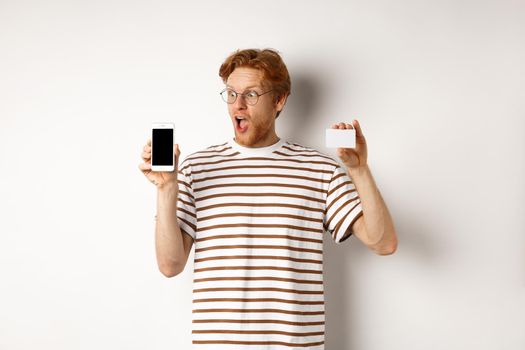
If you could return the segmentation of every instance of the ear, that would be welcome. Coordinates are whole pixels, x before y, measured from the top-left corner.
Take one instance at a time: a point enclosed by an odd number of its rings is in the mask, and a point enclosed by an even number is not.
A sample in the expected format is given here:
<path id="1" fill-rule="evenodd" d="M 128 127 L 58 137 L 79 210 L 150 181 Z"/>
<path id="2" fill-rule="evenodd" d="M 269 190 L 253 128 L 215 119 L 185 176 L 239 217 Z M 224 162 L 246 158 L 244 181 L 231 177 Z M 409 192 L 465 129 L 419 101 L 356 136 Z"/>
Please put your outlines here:
<path id="1" fill-rule="evenodd" d="M 278 98 L 276 102 L 276 109 L 278 112 L 281 111 L 286 103 L 288 95 L 286 94 L 284 94 L 279 97 Z"/>

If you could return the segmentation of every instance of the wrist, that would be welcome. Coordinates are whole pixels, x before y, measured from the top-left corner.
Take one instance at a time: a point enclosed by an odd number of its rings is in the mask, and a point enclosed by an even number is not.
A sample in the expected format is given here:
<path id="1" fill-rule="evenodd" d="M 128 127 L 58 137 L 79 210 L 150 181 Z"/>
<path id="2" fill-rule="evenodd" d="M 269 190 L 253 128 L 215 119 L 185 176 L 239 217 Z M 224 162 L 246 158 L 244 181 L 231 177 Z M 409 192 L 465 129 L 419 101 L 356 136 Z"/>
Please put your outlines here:
<path id="1" fill-rule="evenodd" d="M 353 168 L 347 167 L 347 170 L 351 178 L 357 178 L 365 176 L 366 174 L 370 172 L 370 170 L 367 164 L 364 164 L 366 165 L 355 167 L 351 167 Z"/>
<path id="2" fill-rule="evenodd" d="M 171 181 L 160 185 L 157 185 L 157 189 L 159 193 L 174 193 L 174 192 L 178 193 L 178 184 L 176 180 L 175 181 Z"/>
<path id="3" fill-rule="evenodd" d="M 172 184 L 168 183 L 157 187 L 157 197 L 158 205 L 163 207 L 166 205 L 176 205 L 178 198 L 179 192 L 177 184 Z"/>
<path id="4" fill-rule="evenodd" d="M 170 214 L 177 211 L 178 197 L 179 195 L 178 184 L 176 180 L 175 181 L 171 181 L 161 185 L 157 185 L 157 213 L 155 216 L 155 220 L 158 220 L 158 216 L 166 218 L 172 215 Z"/>

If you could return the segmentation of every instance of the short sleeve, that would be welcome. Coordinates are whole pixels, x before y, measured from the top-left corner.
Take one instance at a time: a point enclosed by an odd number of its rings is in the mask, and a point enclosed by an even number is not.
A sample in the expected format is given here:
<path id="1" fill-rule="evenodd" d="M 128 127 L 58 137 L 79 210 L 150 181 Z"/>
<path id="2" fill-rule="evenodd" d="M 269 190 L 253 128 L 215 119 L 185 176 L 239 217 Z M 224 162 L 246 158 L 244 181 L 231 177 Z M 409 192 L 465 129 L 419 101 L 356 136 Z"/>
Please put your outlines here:
<path id="1" fill-rule="evenodd" d="M 193 183 L 191 175 L 191 167 L 188 161 L 186 160 L 180 164 L 178 172 L 178 185 L 179 191 L 177 207 L 177 213 L 178 221 L 181 231 L 191 236 L 195 242 L 196 236 L 196 215 L 195 200 L 192 185 Z"/>
<path id="2" fill-rule="evenodd" d="M 347 174 L 338 164 L 333 173 L 330 181 L 326 199 L 326 205 L 323 223 L 325 228 L 331 236 L 334 241 L 338 244 L 348 239 L 353 232 L 351 231 L 353 223 L 363 214 L 360 200 L 356 188 Z"/>

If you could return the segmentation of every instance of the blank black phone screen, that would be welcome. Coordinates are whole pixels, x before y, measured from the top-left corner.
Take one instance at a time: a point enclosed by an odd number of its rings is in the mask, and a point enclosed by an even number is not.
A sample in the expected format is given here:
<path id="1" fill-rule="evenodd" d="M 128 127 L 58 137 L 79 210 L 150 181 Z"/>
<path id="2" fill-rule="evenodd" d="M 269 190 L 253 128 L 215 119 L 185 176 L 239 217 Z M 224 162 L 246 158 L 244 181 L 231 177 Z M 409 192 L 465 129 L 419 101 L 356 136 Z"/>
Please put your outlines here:
<path id="1" fill-rule="evenodd" d="M 164 166 L 173 165 L 174 156 L 173 147 L 173 129 L 153 129 L 152 142 L 152 165 L 157 165 Z"/>

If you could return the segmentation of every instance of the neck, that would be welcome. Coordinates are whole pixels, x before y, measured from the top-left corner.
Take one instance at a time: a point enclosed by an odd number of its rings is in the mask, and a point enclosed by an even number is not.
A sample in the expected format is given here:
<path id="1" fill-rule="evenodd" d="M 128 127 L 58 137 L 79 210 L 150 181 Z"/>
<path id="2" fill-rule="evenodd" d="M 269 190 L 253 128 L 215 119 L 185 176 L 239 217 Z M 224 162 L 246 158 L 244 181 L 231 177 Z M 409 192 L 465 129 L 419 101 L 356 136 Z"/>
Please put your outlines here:
<path id="1" fill-rule="evenodd" d="M 252 144 L 245 144 L 241 142 L 240 141 L 237 137 L 234 138 L 235 142 L 245 147 L 256 148 L 264 147 L 272 145 L 278 142 L 280 139 L 276 134 L 274 131 L 273 133 L 269 134 L 265 137 Z"/>

